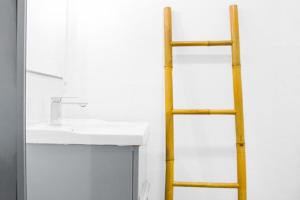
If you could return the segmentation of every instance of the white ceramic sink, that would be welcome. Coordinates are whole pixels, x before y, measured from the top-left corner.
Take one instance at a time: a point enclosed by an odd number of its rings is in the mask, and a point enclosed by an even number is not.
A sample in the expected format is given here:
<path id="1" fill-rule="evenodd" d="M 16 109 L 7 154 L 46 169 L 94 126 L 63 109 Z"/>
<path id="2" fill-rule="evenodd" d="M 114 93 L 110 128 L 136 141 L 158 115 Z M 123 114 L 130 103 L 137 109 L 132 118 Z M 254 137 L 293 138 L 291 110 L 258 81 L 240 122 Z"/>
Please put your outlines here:
<path id="1" fill-rule="evenodd" d="M 60 125 L 51 125 L 48 123 L 43 123 L 34 125 L 27 127 L 26 138 L 26 143 L 47 144 L 75 144 L 98 145 L 118 145 L 122 146 L 127 145 L 145 145 L 148 135 L 148 124 L 139 122 L 110 122 L 102 120 L 94 119 L 63 119 Z"/>

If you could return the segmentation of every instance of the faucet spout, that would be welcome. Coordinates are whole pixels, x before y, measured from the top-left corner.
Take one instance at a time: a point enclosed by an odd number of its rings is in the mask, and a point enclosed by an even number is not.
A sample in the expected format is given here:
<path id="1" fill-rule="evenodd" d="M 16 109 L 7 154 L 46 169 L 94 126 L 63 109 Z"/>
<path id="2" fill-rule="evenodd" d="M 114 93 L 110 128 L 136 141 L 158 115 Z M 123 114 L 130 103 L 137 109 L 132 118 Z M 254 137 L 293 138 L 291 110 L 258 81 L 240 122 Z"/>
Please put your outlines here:
<path id="1" fill-rule="evenodd" d="M 86 102 L 61 102 L 61 104 L 65 104 L 74 105 L 79 105 L 81 107 L 85 107 L 89 104 Z"/>

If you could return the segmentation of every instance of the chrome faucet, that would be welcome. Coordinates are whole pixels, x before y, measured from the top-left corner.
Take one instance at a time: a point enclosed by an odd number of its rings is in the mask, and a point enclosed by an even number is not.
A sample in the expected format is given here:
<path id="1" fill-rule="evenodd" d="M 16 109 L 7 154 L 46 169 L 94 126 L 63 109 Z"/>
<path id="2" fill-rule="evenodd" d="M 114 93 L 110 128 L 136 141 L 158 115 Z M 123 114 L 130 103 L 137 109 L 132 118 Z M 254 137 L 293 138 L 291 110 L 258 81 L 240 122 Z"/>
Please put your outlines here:
<path id="1" fill-rule="evenodd" d="M 71 102 L 63 101 L 63 99 L 73 99 L 78 97 L 52 97 L 51 100 L 51 109 L 50 124 L 54 125 L 58 125 L 61 124 L 62 106 L 62 104 L 79 105 L 81 107 L 85 107 L 89 104 L 86 102 L 75 102 L 69 101 Z"/>

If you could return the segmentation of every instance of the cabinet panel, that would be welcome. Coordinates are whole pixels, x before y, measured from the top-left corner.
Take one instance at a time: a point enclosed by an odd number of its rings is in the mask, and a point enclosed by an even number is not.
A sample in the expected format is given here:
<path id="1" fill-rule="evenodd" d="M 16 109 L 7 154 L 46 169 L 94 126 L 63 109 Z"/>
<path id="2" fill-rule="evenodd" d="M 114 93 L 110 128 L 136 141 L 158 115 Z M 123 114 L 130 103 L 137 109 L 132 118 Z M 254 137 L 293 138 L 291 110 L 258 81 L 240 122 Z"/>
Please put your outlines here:
<path id="1" fill-rule="evenodd" d="M 28 200 L 91 200 L 97 200 L 101 199 L 106 200 L 132 200 L 133 182 L 133 149 L 129 147 L 99 146 L 81 145 L 45 145 L 31 144 L 27 146 L 27 164 Z"/>

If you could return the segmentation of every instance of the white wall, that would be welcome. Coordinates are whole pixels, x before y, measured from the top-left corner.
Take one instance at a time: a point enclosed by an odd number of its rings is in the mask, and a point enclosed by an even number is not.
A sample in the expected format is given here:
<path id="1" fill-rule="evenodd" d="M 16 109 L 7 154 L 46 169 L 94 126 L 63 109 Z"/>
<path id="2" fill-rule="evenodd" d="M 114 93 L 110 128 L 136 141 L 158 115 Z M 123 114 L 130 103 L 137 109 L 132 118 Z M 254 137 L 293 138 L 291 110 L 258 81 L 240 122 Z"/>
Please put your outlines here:
<path id="1" fill-rule="evenodd" d="M 67 95 L 79 95 L 87 99 L 89 105 L 86 111 L 78 113 L 67 110 L 66 117 L 79 117 L 98 118 L 110 120 L 130 120 L 149 121 L 151 136 L 149 140 L 150 156 L 149 160 L 151 164 L 149 179 L 151 183 L 150 200 L 162 200 L 164 191 L 165 130 L 164 125 L 163 40 L 163 6 L 173 6 L 174 40 L 192 40 L 225 39 L 230 37 L 228 6 L 231 1 L 209 0 L 174 1 L 120 0 L 101 1 L 93 0 L 73 0 L 72 4 L 76 22 L 71 26 L 73 51 L 68 55 L 76 60 L 69 63 L 67 71 Z M 298 120 L 300 109 L 299 102 L 300 76 L 300 26 L 299 1 L 294 0 L 284 1 L 239 0 L 240 23 L 241 51 L 244 97 L 246 141 L 247 146 L 248 194 L 249 199 L 296 200 L 300 199 L 300 131 Z M 235 160 L 233 119 L 229 117 L 184 116 L 176 118 L 175 135 L 176 151 L 175 176 L 177 180 L 214 181 L 235 181 Z M 232 104 L 230 49 L 212 48 L 182 48 L 174 51 L 174 69 L 175 107 L 198 108 L 231 108 Z M 184 188 L 175 190 L 176 199 L 235 199 L 235 190 L 201 189 L 193 189 Z"/>

